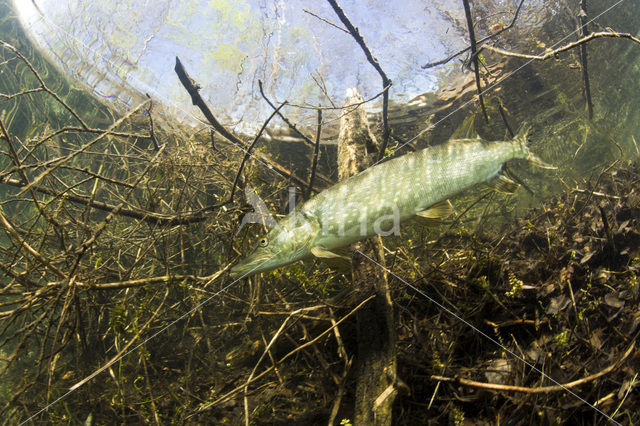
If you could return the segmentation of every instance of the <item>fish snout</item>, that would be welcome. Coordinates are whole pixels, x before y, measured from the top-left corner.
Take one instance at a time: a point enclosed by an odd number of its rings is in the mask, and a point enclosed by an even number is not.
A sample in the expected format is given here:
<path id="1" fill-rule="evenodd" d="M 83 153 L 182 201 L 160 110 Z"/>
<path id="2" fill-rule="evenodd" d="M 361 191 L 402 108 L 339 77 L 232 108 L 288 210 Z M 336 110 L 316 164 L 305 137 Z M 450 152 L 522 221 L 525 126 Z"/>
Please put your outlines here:
<path id="1" fill-rule="evenodd" d="M 273 268 L 269 266 L 272 263 L 273 257 L 265 254 L 258 255 L 254 254 L 242 260 L 231 268 L 229 276 L 233 279 L 240 279 Z"/>
<path id="2" fill-rule="evenodd" d="M 229 277 L 232 279 L 234 279 L 238 278 L 241 274 L 242 272 L 240 267 L 239 269 L 237 264 L 236 266 L 232 267 L 229 273 Z"/>
<path id="3" fill-rule="evenodd" d="M 241 262 L 232 267 L 228 276 L 232 279 L 240 279 L 251 274 L 252 272 L 251 265 L 244 261 Z"/>

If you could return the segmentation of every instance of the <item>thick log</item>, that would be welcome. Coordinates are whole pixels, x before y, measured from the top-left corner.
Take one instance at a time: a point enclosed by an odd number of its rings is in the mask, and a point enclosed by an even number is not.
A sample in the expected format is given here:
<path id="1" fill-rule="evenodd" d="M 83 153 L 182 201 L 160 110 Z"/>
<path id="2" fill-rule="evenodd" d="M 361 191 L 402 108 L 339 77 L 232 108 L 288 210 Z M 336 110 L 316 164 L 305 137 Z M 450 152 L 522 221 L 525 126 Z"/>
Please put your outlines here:
<path id="1" fill-rule="evenodd" d="M 354 287 L 360 289 L 364 294 L 375 293 L 375 298 L 357 313 L 358 347 L 356 397 L 354 415 L 354 425 L 390 425 L 392 421 L 392 407 L 396 392 L 396 337 L 392 305 L 386 271 L 380 265 L 384 265 L 382 241 L 378 235 L 360 243 L 352 244 L 352 276 Z M 378 146 L 375 136 L 371 133 L 363 104 L 342 116 L 338 144 L 338 173 L 340 181 L 356 174 L 370 166 L 373 162 Z M 363 100 L 355 90 L 351 89 L 346 102 L 347 106 Z"/>

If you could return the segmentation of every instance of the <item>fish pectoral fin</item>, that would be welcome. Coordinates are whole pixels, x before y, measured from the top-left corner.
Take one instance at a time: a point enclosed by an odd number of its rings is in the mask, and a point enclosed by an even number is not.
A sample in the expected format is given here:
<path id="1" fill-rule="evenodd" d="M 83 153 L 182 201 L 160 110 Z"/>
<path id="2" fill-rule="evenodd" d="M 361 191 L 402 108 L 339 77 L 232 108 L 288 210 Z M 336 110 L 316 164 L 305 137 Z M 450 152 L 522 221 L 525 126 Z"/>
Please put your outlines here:
<path id="1" fill-rule="evenodd" d="M 486 182 L 487 186 L 496 191 L 508 194 L 512 194 L 516 192 L 520 185 L 502 174 L 498 174 L 496 177 Z"/>
<path id="2" fill-rule="evenodd" d="M 313 247 L 310 252 L 316 257 L 323 259 L 334 259 L 339 258 L 347 260 L 350 262 L 350 258 L 348 255 L 348 248 L 343 248 L 332 251 L 326 249 L 321 247 Z"/>
<path id="3" fill-rule="evenodd" d="M 331 251 L 321 247 L 312 247 L 311 253 L 318 258 L 330 268 L 340 273 L 347 274 L 351 269 L 351 259 L 349 255 L 349 247 L 344 247 L 338 248 Z"/>
<path id="4" fill-rule="evenodd" d="M 432 205 L 428 209 L 416 213 L 416 220 L 420 223 L 425 226 L 436 226 L 441 224 L 443 219 L 451 215 L 454 210 L 453 206 L 449 200 L 444 200 Z"/>

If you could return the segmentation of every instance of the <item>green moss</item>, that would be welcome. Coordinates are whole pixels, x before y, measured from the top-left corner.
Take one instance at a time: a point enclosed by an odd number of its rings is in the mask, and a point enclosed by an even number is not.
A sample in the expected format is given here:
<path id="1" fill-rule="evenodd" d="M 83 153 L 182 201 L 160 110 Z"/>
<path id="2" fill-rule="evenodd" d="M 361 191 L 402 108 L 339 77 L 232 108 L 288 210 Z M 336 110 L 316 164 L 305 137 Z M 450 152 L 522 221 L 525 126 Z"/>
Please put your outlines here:
<path id="1" fill-rule="evenodd" d="M 465 419 L 464 412 L 459 408 L 454 406 L 453 411 L 453 424 L 456 426 L 461 426 L 465 424 Z"/>
<path id="2" fill-rule="evenodd" d="M 509 270 L 508 278 L 509 286 L 509 290 L 504 294 L 509 298 L 515 298 L 521 295 L 522 292 L 523 282 L 517 278 L 513 272 Z"/>
<path id="3" fill-rule="evenodd" d="M 564 351 L 567 349 L 568 345 L 568 330 L 564 330 L 564 331 L 556 335 L 555 338 L 556 343 L 561 350 Z"/>

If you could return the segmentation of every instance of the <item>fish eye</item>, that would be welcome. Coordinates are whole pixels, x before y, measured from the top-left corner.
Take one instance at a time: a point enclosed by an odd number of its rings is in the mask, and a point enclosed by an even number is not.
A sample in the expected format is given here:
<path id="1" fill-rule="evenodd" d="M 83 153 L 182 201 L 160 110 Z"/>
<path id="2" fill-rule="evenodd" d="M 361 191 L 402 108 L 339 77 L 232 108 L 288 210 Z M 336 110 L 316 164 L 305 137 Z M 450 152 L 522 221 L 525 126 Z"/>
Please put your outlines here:
<path id="1" fill-rule="evenodd" d="M 268 245 L 268 241 L 266 237 L 264 237 L 259 240 L 259 246 L 264 247 L 266 247 Z"/>

